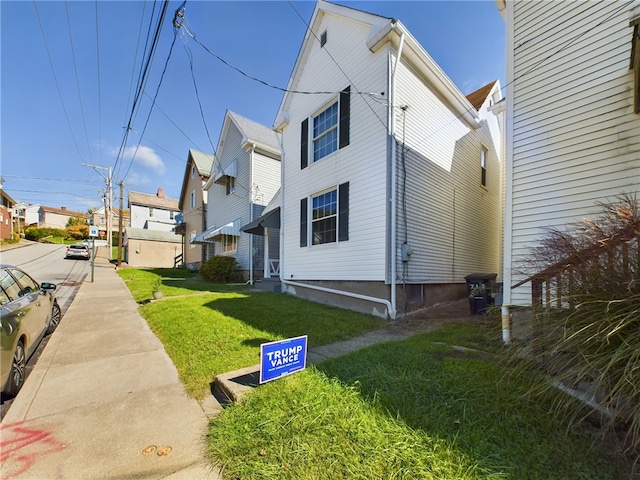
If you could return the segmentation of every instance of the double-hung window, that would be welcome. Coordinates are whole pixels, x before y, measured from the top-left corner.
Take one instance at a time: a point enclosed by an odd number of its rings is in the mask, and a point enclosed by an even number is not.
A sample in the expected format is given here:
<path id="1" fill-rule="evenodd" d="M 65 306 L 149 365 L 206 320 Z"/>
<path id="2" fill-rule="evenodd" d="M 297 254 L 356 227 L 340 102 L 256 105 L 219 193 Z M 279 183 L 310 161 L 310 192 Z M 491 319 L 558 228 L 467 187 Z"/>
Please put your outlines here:
<path id="1" fill-rule="evenodd" d="M 313 160 L 314 162 L 324 157 L 337 150 L 338 144 L 338 100 L 313 118 Z"/>
<path id="2" fill-rule="evenodd" d="M 351 96 L 350 87 L 346 87 L 335 100 L 317 114 L 303 120 L 301 126 L 301 169 L 307 168 L 310 159 L 315 162 L 350 144 L 350 104 Z"/>
<path id="3" fill-rule="evenodd" d="M 237 251 L 237 243 L 238 237 L 234 235 L 222 235 L 221 240 L 223 252 L 233 252 Z"/>
<path id="4" fill-rule="evenodd" d="M 349 240 L 349 181 L 335 188 L 301 199 L 300 208 L 300 246 L 317 245 L 345 241 Z"/>
<path id="5" fill-rule="evenodd" d="M 487 185 L 487 155 L 488 151 L 486 147 L 482 146 L 481 149 L 480 155 L 481 177 L 481 185 L 484 187 L 488 186 Z"/>
<path id="6" fill-rule="evenodd" d="M 312 223 L 311 232 L 313 245 L 336 242 L 337 228 L 337 188 L 313 197 L 312 198 Z"/>

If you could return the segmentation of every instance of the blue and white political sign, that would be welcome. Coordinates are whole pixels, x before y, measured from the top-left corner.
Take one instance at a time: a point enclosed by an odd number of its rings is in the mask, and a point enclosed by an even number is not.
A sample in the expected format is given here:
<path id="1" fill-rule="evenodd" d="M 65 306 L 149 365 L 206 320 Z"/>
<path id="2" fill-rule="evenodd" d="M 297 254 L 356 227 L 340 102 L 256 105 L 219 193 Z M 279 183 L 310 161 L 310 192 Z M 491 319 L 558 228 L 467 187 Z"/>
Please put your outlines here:
<path id="1" fill-rule="evenodd" d="M 306 369 L 307 341 L 307 335 L 263 344 L 261 344 L 260 350 L 260 383 L 264 383 L 301 370 Z"/>

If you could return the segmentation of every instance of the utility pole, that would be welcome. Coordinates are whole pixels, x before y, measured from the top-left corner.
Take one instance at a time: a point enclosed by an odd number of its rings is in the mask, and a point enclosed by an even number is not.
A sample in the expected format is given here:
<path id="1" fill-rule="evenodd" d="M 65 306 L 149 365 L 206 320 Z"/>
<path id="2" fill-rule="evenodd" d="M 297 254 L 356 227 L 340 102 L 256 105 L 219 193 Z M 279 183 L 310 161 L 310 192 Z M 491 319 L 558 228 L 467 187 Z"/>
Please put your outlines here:
<path id="1" fill-rule="evenodd" d="M 124 182 L 122 179 L 119 183 L 120 191 L 120 204 L 119 227 L 119 232 L 117 262 L 117 266 L 120 267 L 122 262 L 122 256 L 123 240 L 124 236 L 123 231 L 124 233 L 123 218 L 123 212 Z"/>
<path id="2" fill-rule="evenodd" d="M 97 171 L 105 180 L 107 188 L 107 195 L 105 209 L 107 228 L 107 235 L 108 257 L 111 260 L 112 244 L 112 175 L 111 167 L 105 167 L 84 163 L 81 165 L 90 167 Z M 99 170 L 106 170 L 109 176 L 105 177 L 99 171 Z"/>

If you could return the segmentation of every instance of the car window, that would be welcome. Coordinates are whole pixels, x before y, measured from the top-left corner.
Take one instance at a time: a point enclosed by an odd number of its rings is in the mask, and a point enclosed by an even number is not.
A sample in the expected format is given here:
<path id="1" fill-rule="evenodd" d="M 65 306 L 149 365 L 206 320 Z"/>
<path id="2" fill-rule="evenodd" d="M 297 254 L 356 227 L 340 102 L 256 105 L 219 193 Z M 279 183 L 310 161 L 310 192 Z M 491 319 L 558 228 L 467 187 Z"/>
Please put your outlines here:
<path id="1" fill-rule="evenodd" d="M 21 287 L 18 294 L 20 297 L 28 294 L 34 291 L 39 291 L 39 284 L 23 271 L 15 269 L 9 269 L 10 273 L 15 277 Z"/>
<path id="2" fill-rule="evenodd" d="M 5 290 L 0 289 L 0 305 L 4 305 L 10 301 L 8 296 L 7 295 L 4 291 Z"/>
<path id="3" fill-rule="evenodd" d="M 7 297 L 9 302 L 19 298 L 19 293 L 21 289 L 14 279 L 5 269 L 0 272 L 0 286 Z"/>

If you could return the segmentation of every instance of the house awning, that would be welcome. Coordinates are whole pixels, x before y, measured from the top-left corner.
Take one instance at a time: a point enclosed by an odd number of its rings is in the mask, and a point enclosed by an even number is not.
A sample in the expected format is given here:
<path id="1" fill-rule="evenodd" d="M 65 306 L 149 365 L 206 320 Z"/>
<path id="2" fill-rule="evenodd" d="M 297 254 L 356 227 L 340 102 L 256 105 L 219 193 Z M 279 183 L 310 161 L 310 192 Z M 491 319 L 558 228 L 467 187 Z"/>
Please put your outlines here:
<path id="1" fill-rule="evenodd" d="M 238 227 L 235 222 L 231 222 L 221 227 L 211 227 L 195 237 L 191 243 L 211 243 L 214 241 L 213 239 L 222 235 L 229 235 L 238 236 L 240 232 Z"/>
<path id="2" fill-rule="evenodd" d="M 235 160 L 222 169 L 218 164 L 214 164 L 214 180 L 213 178 L 214 183 L 223 184 L 225 181 L 225 177 L 237 177 L 237 161 Z"/>
<path id="3" fill-rule="evenodd" d="M 265 213 L 261 216 L 239 229 L 244 232 L 256 235 L 264 236 L 264 228 L 280 228 L 280 207 L 278 207 Z"/>

